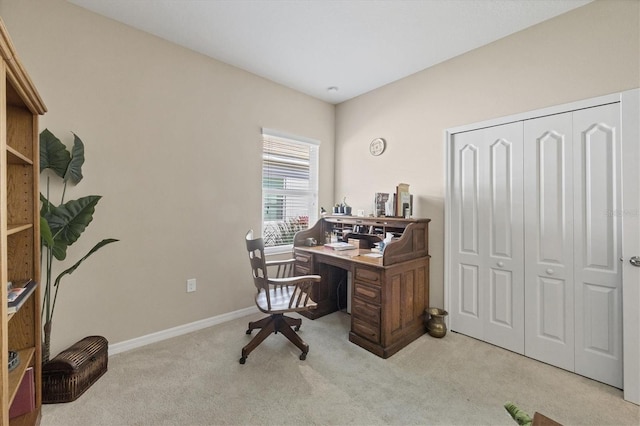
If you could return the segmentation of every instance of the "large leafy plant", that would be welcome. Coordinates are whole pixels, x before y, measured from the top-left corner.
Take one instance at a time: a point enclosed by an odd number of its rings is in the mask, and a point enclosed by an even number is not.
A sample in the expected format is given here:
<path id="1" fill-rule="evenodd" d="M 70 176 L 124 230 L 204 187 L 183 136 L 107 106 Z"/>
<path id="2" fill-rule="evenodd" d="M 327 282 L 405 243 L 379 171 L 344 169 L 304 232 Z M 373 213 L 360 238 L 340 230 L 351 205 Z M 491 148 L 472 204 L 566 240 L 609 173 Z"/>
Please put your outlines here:
<path id="1" fill-rule="evenodd" d="M 98 243 L 85 255 L 74 264 L 57 275 L 54 280 L 52 273 L 54 260 L 63 261 L 67 256 L 67 248 L 76 242 L 93 219 L 95 207 L 102 196 L 90 195 L 74 200 L 65 201 L 65 193 L 69 183 L 76 185 L 83 179 L 82 168 L 85 160 L 84 153 L 84 145 L 81 139 L 74 134 L 73 148 L 70 153 L 64 144 L 46 128 L 40 135 L 40 174 L 48 169 L 54 173 L 47 173 L 46 188 L 46 195 L 40 194 L 41 207 L 40 216 L 41 243 L 45 266 L 45 282 L 42 312 L 44 327 L 43 361 L 48 361 L 50 353 L 50 339 L 53 315 L 62 277 L 74 272 L 86 259 L 105 245 L 118 241 L 114 239 L 104 239 Z M 62 193 L 60 203 L 56 205 L 50 201 L 50 180 L 52 176 L 62 178 Z"/>

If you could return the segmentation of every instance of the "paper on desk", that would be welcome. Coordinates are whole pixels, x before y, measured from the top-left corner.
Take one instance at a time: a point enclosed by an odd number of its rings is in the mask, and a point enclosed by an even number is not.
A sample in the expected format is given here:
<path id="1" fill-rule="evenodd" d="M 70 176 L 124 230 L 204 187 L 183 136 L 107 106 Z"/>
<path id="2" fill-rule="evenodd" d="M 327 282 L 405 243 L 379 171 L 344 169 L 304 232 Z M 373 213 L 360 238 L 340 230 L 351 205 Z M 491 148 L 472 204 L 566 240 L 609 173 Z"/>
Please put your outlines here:
<path id="1" fill-rule="evenodd" d="M 364 254 L 363 256 L 375 258 L 378 258 L 383 257 L 383 254 L 379 253 L 366 253 L 368 254 Z"/>

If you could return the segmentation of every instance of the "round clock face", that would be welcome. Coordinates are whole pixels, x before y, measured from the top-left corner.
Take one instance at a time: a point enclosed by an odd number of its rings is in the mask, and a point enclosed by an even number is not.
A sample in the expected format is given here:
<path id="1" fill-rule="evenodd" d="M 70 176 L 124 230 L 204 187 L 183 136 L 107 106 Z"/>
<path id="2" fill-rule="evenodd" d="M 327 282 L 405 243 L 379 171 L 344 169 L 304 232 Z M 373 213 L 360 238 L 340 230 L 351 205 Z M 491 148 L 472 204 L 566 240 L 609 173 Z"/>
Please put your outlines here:
<path id="1" fill-rule="evenodd" d="M 386 146 L 386 141 L 382 138 L 375 138 L 370 144 L 370 153 L 375 156 L 381 155 L 384 151 Z"/>

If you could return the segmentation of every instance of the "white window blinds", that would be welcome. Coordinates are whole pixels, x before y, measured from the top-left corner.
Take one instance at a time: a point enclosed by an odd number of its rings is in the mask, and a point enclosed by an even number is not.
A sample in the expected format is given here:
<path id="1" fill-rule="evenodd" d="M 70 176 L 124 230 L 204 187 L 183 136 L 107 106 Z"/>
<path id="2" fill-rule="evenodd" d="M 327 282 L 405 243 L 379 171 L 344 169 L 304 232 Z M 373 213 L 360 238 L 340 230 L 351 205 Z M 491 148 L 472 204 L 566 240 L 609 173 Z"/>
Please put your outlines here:
<path id="1" fill-rule="evenodd" d="M 307 228 L 317 220 L 318 164 L 319 141 L 288 135 L 269 129 L 263 129 L 263 170 L 262 179 L 263 229 L 262 233 L 266 247 L 292 246 L 294 233 Z"/>

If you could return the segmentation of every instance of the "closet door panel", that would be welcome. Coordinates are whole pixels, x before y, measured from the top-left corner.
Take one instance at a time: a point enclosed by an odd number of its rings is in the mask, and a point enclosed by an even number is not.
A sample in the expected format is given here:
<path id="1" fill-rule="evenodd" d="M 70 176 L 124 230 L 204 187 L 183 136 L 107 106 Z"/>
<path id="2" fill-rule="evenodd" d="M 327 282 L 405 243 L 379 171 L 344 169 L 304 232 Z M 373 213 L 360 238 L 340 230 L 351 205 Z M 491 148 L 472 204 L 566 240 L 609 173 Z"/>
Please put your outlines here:
<path id="1" fill-rule="evenodd" d="M 567 345 L 567 335 L 569 331 L 567 327 L 566 309 L 565 308 L 568 295 L 566 290 L 567 284 L 565 280 L 562 280 L 540 277 L 536 288 L 537 298 L 543 302 L 538 304 L 539 311 L 536 316 L 538 323 L 536 326 L 539 334 L 544 338 L 555 342 L 562 345 Z"/>
<path id="2" fill-rule="evenodd" d="M 460 263 L 460 288 L 459 286 L 460 297 L 459 310 L 461 314 L 471 316 L 474 320 L 478 320 L 480 316 L 479 301 L 479 267 L 476 265 L 468 265 Z"/>
<path id="3" fill-rule="evenodd" d="M 451 252 L 452 265 L 450 323 L 452 330 L 475 337 L 520 353 L 524 351 L 523 320 L 524 297 L 522 281 L 513 278 L 523 274 L 522 209 L 522 123 L 511 123 L 506 125 L 457 134 L 452 137 L 451 156 L 453 160 L 452 183 L 452 248 Z"/>
<path id="4" fill-rule="evenodd" d="M 475 132 L 454 135 L 451 147 L 453 163 L 452 178 L 453 195 L 451 200 L 452 210 L 452 249 L 451 292 L 452 302 L 450 316 L 452 330 L 477 338 L 483 339 L 482 310 L 480 299 L 481 288 L 480 279 L 484 269 L 482 256 L 481 241 L 487 238 L 481 233 L 480 193 L 481 189 L 480 148 L 482 141 Z"/>
<path id="5" fill-rule="evenodd" d="M 577 210 L 574 223 L 575 249 L 575 269 L 576 331 L 575 372 L 620 388 L 622 387 L 622 278 L 620 260 L 622 249 L 621 233 L 620 164 L 620 127 L 619 104 L 611 104 L 574 112 L 574 135 L 575 143 L 574 166 L 575 203 Z"/>
<path id="6" fill-rule="evenodd" d="M 524 164 L 525 210 L 525 298 L 527 305 L 525 327 L 525 355 L 570 370 L 574 370 L 574 306 L 573 265 L 573 214 L 572 171 L 572 113 L 565 113 L 526 121 L 524 127 L 525 160 Z"/>
<path id="7" fill-rule="evenodd" d="M 490 309 L 491 316 L 490 320 L 492 323 L 511 328 L 514 326 L 514 313 L 512 300 L 513 284 L 513 276 L 510 271 L 506 271 L 491 269 L 490 292 L 491 292 L 490 301 L 491 304 Z"/>
<path id="8" fill-rule="evenodd" d="M 535 141 L 535 158 L 539 164 L 533 165 L 537 179 L 536 221 L 538 230 L 539 248 L 538 259 L 542 262 L 560 267 L 564 267 L 567 257 L 567 244 L 571 242 L 566 240 L 567 210 L 572 211 L 572 207 L 568 199 L 568 187 L 567 154 L 571 155 L 571 139 L 567 140 L 566 136 L 553 129 L 552 131 L 545 131 Z M 570 117 L 562 116 L 531 124 L 545 127 L 546 122 L 557 121 L 558 125 L 564 132 L 569 130 L 565 124 L 570 124 Z M 553 126 L 553 123 L 546 123 Z"/>
<path id="9" fill-rule="evenodd" d="M 490 184 L 489 188 L 491 229 L 490 238 L 490 248 L 491 256 L 495 258 L 513 259 L 513 212 L 514 208 L 513 201 L 514 194 L 512 189 L 513 181 L 513 150 L 517 149 L 507 140 L 500 138 L 491 144 L 489 152 Z M 520 164 L 514 166 L 520 169 Z"/>
<path id="10" fill-rule="evenodd" d="M 522 123 L 518 122 L 484 129 L 484 138 L 487 149 L 487 162 L 483 164 L 487 172 L 486 192 L 482 193 L 486 200 L 484 204 L 489 221 L 487 225 L 488 232 L 488 287 L 484 294 L 484 304 L 489 310 L 486 320 L 485 340 L 491 343 L 519 353 L 524 353 L 524 288 L 521 280 L 512 277 L 521 277 L 524 272 L 523 263 L 523 205 L 522 192 L 523 130 Z"/>
<path id="11" fill-rule="evenodd" d="M 478 256 L 479 252 L 478 247 L 480 235 L 479 225 L 478 227 L 479 215 L 478 210 L 480 186 L 479 177 L 479 156 L 478 147 L 472 144 L 466 144 L 459 152 L 459 169 L 460 197 L 459 202 L 460 214 L 459 218 L 460 244 L 460 252 L 473 256 Z"/>

